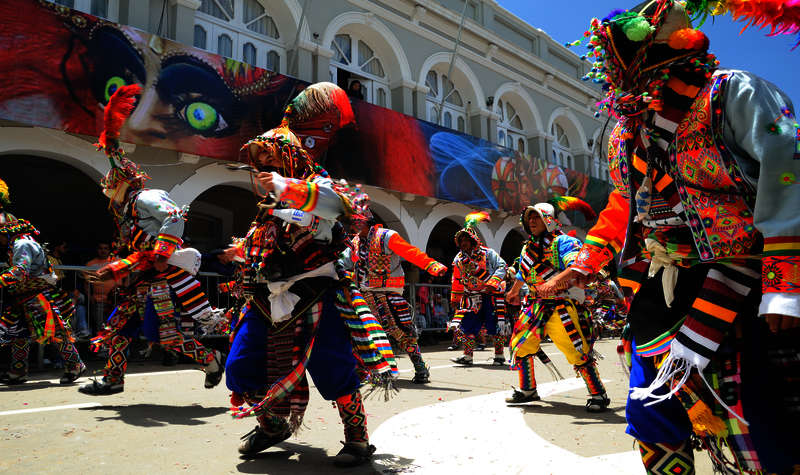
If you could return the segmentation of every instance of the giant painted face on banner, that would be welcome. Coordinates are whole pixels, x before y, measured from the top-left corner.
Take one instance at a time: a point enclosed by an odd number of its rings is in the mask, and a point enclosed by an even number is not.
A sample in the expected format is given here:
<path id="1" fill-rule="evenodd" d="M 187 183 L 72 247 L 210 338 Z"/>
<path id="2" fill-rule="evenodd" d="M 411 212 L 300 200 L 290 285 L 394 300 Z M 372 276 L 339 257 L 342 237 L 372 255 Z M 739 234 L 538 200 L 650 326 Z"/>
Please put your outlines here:
<path id="1" fill-rule="evenodd" d="M 114 91 L 122 85 L 137 83 L 144 89 L 135 109 L 122 131 L 121 140 L 177 150 L 193 150 L 195 154 L 219 158 L 236 159 L 231 154 L 247 139 L 279 121 L 287 100 L 305 85 L 300 81 L 155 36 L 130 27 L 118 25 L 47 2 L 22 2 L 23 12 L 13 12 L 23 18 L 36 18 L 38 31 L 31 35 L 30 24 L 23 21 L 11 24 L 26 30 L 14 36 L 19 44 L 9 45 L 17 51 L 12 56 L 25 61 L 4 62 L 0 109 L 19 106 L 21 100 L 35 114 L 46 114 L 55 108 L 58 112 L 38 119 L 49 120 L 53 126 L 93 135 L 102 129 L 103 108 Z M 36 90 L 31 85 L 42 86 L 42 76 L 48 78 L 46 91 Z M 31 84 L 30 75 L 42 74 Z"/>
<path id="2" fill-rule="evenodd" d="M 101 134 L 104 107 L 116 88 L 136 82 L 143 89 L 132 115 L 120 133 L 122 141 L 221 159 L 248 161 L 240 149 L 248 140 L 279 125 L 286 106 L 308 83 L 156 36 L 132 27 L 120 25 L 43 0 L 1 0 L 0 13 L 0 118 L 16 123 L 50 128 L 96 137 Z M 545 201 L 553 194 L 567 194 L 588 199 L 597 210 L 602 207 L 608 194 L 608 184 L 590 178 L 574 170 L 563 169 L 493 143 L 360 100 L 351 100 L 356 126 L 341 128 L 334 139 L 326 131 L 327 117 L 298 126 L 298 134 L 313 155 L 334 176 L 395 191 L 459 202 L 474 206 L 517 212 L 530 203 Z"/>

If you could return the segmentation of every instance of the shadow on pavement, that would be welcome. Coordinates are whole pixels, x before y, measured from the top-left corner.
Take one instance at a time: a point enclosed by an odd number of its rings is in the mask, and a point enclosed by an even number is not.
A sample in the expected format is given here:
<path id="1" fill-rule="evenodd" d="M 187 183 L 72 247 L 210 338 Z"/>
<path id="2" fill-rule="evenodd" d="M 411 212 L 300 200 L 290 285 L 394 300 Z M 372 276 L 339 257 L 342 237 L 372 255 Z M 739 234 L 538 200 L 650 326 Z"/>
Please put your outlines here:
<path id="1" fill-rule="evenodd" d="M 51 383 L 48 381 L 29 381 L 21 384 L 7 385 L 0 385 L 0 392 L 9 392 L 28 391 L 41 389 L 45 389 L 57 386 L 63 386 L 56 383 Z M 62 385 L 68 387 L 72 385 Z"/>
<path id="2" fill-rule="evenodd" d="M 283 442 L 265 451 L 248 457 L 242 456 L 242 462 L 237 465 L 237 470 L 242 473 L 290 473 L 294 475 L 311 474 L 319 474 L 327 471 L 351 474 L 377 474 L 382 473 L 377 471 L 368 462 L 359 467 L 344 469 L 337 469 L 333 464 L 333 453 L 329 456 L 324 449 L 308 445 L 289 442 Z M 375 454 L 373 458 L 383 457 L 383 454 Z"/>
<path id="3" fill-rule="evenodd" d="M 624 415 L 617 414 L 617 411 L 624 410 L 625 406 L 611 407 L 606 411 L 601 413 L 590 413 L 585 410 L 583 405 L 562 402 L 558 401 L 545 400 L 527 405 L 523 405 L 513 406 L 523 409 L 525 414 L 551 414 L 572 416 L 575 420 L 570 422 L 571 424 L 584 425 L 601 423 L 618 424 L 618 423 L 627 424 L 626 420 Z"/>
<path id="4" fill-rule="evenodd" d="M 472 391 L 469 389 L 457 388 L 449 387 L 444 387 L 431 385 L 436 382 L 424 384 L 416 384 L 408 380 L 404 380 L 402 379 L 395 382 L 395 385 L 401 390 L 432 390 L 454 392 L 458 392 L 463 393 Z"/>
<path id="5" fill-rule="evenodd" d="M 227 412 L 227 407 L 204 407 L 196 404 L 187 406 L 173 406 L 153 404 L 134 404 L 132 405 L 104 406 L 81 408 L 82 411 L 116 411 L 118 415 L 106 416 L 97 415 L 97 421 L 119 420 L 127 424 L 142 427 L 156 427 L 172 425 L 199 425 L 208 423 L 200 419 L 209 418 Z"/>

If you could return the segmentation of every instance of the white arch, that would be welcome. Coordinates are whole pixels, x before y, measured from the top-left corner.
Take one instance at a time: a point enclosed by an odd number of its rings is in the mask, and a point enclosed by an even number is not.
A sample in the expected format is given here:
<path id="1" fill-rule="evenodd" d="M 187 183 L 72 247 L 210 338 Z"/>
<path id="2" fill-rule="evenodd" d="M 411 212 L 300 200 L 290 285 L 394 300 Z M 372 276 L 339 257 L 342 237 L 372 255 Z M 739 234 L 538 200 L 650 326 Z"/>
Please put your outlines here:
<path id="1" fill-rule="evenodd" d="M 580 151 L 583 153 L 590 153 L 587 145 L 587 141 L 585 133 L 573 111 L 566 107 L 559 107 L 552 112 L 548 121 L 546 132 L 549 135 L 554 122 L 559 119 L 559 125 L 562 126 L 569 137 L 572 151 Z M 579 143 L 578 147 L 575 146 L 574 142 L 576 139 Z"/>
<path id="2" fill-rule="evenodd" d="M 302 15 L 302 7 L 298 0 L 260 0 L 266 9 L 268 14 L 270 14 L 278 25 L 285 24 L 287 19 L 282 15 L 281 6 L 286 7 L 293 21 L 294 29 L 290 38 L 285 38 L 285 43 L 289 48 L 294 40 L 294 36 L 299 22 Z M 300 30 L 299 43 L 311 42 L 311 35 L 308 24 L 308 12 L 306 12 L 306 17 Z M 277 15 L 272 15 L 273 11 Z"/>
<path id="3" fill-rule="evenodd" d="M 505 219 L 495 234 L 495 241 L 501 245 L 498 249 L 502 248 L 502 244 L 510 233 L 516 229 L 522 229 L 520 224 L 518 215 L 513 215 L 505 218 Z M 524 231 L 520 234 L 524 236 Z"/>
<path id="4" fill-rule="evenodd" d="M 461 94 L 467 94 L 466 100 L 472 101 L 475 112 L 485 109 L 485 95 L 480 82 L 475 74 L 472 70 L 462 58 L 457 56 L 454 61 L 453 76 L 451 79 Z M 424 85 L 427 74 L 432 68 L 440 64 L 449 65 L 451 59 L 452 53 L 448 52 L 439 52 L 433 54 L 425 60 L 421 68 L 417 84 Z M 468 83 L 469 89 L 465 89 L 459 86 L 464 83 Z"/>
<path id="5" fill-rule="evenodd" d="M 514 82 L 508 82 L 501 85 L 494 94 L 494 103 L 496 104 L 507 94 L 512 97 L 512 101 L 515 97 L 524 104 L 527 110 L 516 107 L 515 108 L 520 115 L 524 122 L 527 122 L 524 132 L 528 135 L 533 135 L 533 132 L 546 133 L 542 126 L 542 121 L 540 113 L 535 103 L 529 93 L 522 87 L 520 83 Z M 533 118 L 532 124 L 528 119 Z"/>
<path id="6" fill-rule="evenodd" d="M 200 194 L 214 186 L 221 185 L 233 185 L 247 190 L 251 190 L 251 185 L 249 173 L 242 170 L 229 170 L 223 166 L 223 162 L 216 162 L 200 167 L 190 176 L 182 182 L 175 185 L 169 192 L 170 196 L 179 206 L 190 205 Z"/>
<path id="7" fill-rule="evenodd" d="M 99 184 L 100 180 L 108 171 L 110 167 L 108 159 L 105 154 L 96 150 L 91 143 L 78 137 L 64 133 L 63 131 L 36 127 L 0 127 L 0 155 L 9 155 L 14 154 L 39 156 L 59 161 L 74 167 L 84 173 Z"/>
<path id="8" fill-rule="evenodd" d="M 463 225 L 465 215 L 475 210 L 459 203 L 450 202 L 436 205 L 432 208 L 430 212 L 422 221 L 419 226 L 416 246 L 424 251 L 427 247 L 431 233 L 437 224 L 444 219 L 451 219 L 461 226 Z M 494 243 L 494 235 L 489 228 L 486 223 L 482 222 L 477 225 L 479 234 L 488 247 L 493 247 Z"/>
<path id="9" fill-rule="evenodd" d="M 387 221 L 387 226 L 396 231 L 411 244 L 417 246 L 417 242 L 415 241 L 418 236 L 416 223 L 401 202 L 397 197 L 379 188 L 371 186 L 363 186 L 364 190 L 370 197 L 370 201 L 371 205 L 380 217 Z"/>
<path id="10" fill-rule="evenodd" d="M 369 46 L 376 51 L 387 71 L 387 76 L 392 84 L 399 79 L 405 82 L 410 82 L 412 78 L 410 66 L 402 45 L 391 30 L 373 14 L 353 11 L 344 13 L 337 16 L 328 24 L 322 37 L 321 46 L 327 49 L 333 41 L 334 36 L 351 25 L 356 25 L 358 34 L 369 41 Z"/>

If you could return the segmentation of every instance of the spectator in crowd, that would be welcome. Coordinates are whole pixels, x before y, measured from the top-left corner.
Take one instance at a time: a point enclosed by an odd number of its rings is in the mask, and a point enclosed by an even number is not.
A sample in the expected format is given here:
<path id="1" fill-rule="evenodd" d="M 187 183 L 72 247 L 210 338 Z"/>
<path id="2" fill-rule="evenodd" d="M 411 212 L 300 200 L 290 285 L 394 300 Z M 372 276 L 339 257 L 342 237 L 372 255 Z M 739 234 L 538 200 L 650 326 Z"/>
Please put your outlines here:
<path id="1" fill-rule="evenodd" d="M 203 272 L 211 272 L 219 274 L 226 277 L 232 277 L 235 271 L 236 266 L 233 262 L 234 255 L 230 253 L 226 253 L 225 249 L 219 248 L 202 255 L 201 270 Z"/>
<path id="2" fill-rule="evenodd" d="M 417 302 L 417 310 L 415 316 L 415 322 L 417 329 L 423 329 L 428 327 L 428 322 L 429 316 L 424 312 L 422 304 L 419 302 Z"/>
<path id="3" fill-rule="evenodd" d="M 427 320 L 431 315 L 429 306 L 430 300 L 430 288 L 426 285 L 416 285 L 416 300 L 418 309 L 417 313 Z M 425 284 L 427 281 L 427 276 L 422 275 L 419 284 Z"/>
<path id="4" fill-rule="evenodd" d="M 95 329 L 99 330 L 102 326 L 113 308 L 113 300 L 110 295 L 112 290 L 118 285 L 118 281 L 110 280 L 99 282 L 94 282 L 87 285 L 88 305 L 88 317 Z M 110 243 L 105 241 L 101 241 L 97 243 L 96 252 L 96 256 L 85 264 L 92 269 L 98 269 L 115 260 L 110 256 L 111 248 Z"/>
<path id="5" fill-rule="evenodd" d="M 359 80 L 355 80 L 350 83 L 347 93 L 348 97 L 356 99 L 364 100 L 363 90 L 362 89 L 362 85 Z"/>
<path id="6" fill-rule="evenodd" d="M 68 251 L 68 245 L 66 241 L 60 238 L 49 242 L 47 258 L 50 263 L 54 268 L 54 272 L 58 280 L 57 286 L 66 291 L 71 297 L 75 306 L 75 311 L 73 315 L 71 325 L 76 337 L 82 339 L 87 338 L 90 334 L 87 321 L 87 312 L 84 295 L 73 287 L 74 282 L 65 282 L 64 279 L 66 273 L 62 270 L 55 268 L 64 265 L 64 259 Z"/>
<path id="7" fill-rule="evenodd" d="M 446 303 L 441 294 L 435 294 L 434 296 L 433 325 L 434 327 L 439 328 L 445 328 L 447 324 L 448 318 L 448 313 Z"/>
<path id="8" fill-rule="evenodd" d="M 48 260 L 53 267 L 64 265 L 63 261 L 68 249 L 67 242 L 62 239 L 56 239 L 50 243 L 50 248 L 47 256 Z M 55 273 L 58 280 L 61 281 L 65 275 L 63 271 L 55 269 Z"/>

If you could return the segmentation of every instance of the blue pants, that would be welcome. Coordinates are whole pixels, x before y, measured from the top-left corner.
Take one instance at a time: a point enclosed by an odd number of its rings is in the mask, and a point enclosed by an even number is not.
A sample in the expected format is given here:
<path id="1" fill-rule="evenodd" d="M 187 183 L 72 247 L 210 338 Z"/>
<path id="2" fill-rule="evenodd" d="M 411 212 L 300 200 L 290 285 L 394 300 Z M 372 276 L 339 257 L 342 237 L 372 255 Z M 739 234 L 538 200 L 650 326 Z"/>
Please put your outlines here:
<path id="1" fill-rule="evenodd" d="M 629 395 L 626 406 L 627 433 L 637 439 L 649 443 L 680 443 L 687 439 L 693 430 L 685 409 L 676 396 L 649 406 L 645 407 L 644 404 L 653 400 L 633 400 Z M 631 388 L 649 386 L 655 378 L 657 371 L 650 358 L 644 358 L 636 354 L 635 349 L 632 358 L 632 365 L 629 386 Z M 655 394 L 665 394 L 668 388 L 664 387 Z M 632 347 L 636 348 L 635 340 Z"/>
<path id="2" fill-rule="evenodd" d="M 353 393 L 360 387 L 361 382 L 356 370 L 358 363 L 354 355 L 349 332 L 335 307 L 335 288 L 326 292 L 322 299 L 323 305 L 314 345 L 306 367 L 316 387 L 325 400 L 332 400 Z M 264 391 L 276 380 L 268 381 L 265 371 L 267 364 L 267 351 L 266 342 L 269 337 L 270 326 L 264 317 L 252 308 L 242 318 L 228 356 L 226 366 L 226 384 L 229 389 L 240 394 Z"/>
<path id="3" fill-rule="evenodd" d="M 477 335 L 480 331 L 482 326 L 486 327 L 488 335 L 497 335 L 497 320 L 494 313 L 493 297 L 489 294 L 483 294 L 481 306 L 478 312 L 468 312 L 464 313 L 461 323 L 461 329 L 465 335 Z"/>

